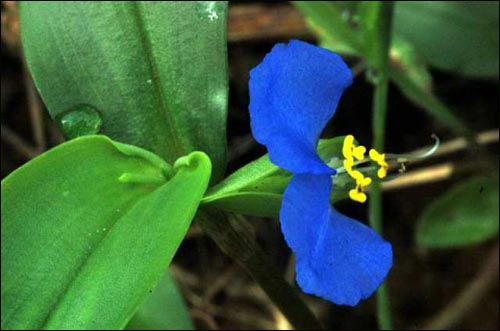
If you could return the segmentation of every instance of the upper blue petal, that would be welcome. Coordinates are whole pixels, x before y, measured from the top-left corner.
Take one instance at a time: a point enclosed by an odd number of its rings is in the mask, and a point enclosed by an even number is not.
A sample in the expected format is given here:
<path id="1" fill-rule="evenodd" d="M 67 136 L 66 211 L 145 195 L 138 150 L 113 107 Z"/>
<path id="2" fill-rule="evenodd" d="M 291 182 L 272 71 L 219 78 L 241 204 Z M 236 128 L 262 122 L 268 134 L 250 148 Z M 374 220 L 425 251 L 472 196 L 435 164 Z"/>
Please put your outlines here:
<path id="1" fill-rule="evenodd" d="M 286 44 L 277 44 L 261 63 L 250 72 L 250 107 L 251 125 L 253 134 L 257 141 L 267 147 L 271 161 L 290 172 L 297 173 L 330 174 L 334 171 L 326 166 L 317 154 L 316 148 L 319 137 L 325 126 L 333 115 L 343 91 L 352 83 L 352 76 L 351 72 L 340 56 L 322 48 L 300 41 L 294 40 Z"/>
<path id="2" fill-rule="evenodd" d="M 280 218 L 282 231 L 289 246 L 296 255 L 297 282 L 304 292 L 322 297 L 337 304 L 354 306 L 362 299 L 369 297 L 384 280 L 392 265 L 392 250 L 391 245 L 382 239 L 375 231 L 359 222 L 342 215 L 329 205 L 329 196 L 332 185 L 330 175 L 309 175 L 305 174 L 294 176 L 284 194 Z"/>

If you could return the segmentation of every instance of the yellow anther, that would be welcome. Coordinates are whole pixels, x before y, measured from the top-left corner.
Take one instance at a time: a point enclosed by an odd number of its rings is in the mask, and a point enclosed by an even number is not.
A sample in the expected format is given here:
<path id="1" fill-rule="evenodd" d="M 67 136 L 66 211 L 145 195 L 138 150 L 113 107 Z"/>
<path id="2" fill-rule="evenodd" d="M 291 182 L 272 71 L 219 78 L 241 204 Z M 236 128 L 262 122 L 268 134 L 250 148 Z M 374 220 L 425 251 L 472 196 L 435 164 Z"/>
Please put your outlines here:
<path id="1" fill-rule="evenodd" d="M 377 173 L 378 178 L 382 178 L 386 177 L 388 168 L 388 164 L 385 159 L 385 154 L 382 154 L 378 152 L 374 149 L 370 149 L 369 154 L 370 158 L 377 163 L 380 167 L 380 168 Z"/>
<path id="2" fill-rule="evenodd" d="M 347 135 L 344 140 L 342 152 L 345 159 L 352 159 L 352 153 L 354 146 L 354 136 L 352 135 Z"/>
<path id="3" fill-rule="evenodd" d="M 351 158 L 352 159 L 347 159 L 343 161 L 344 168 L 351 178 L 355 179 L 357 182 L 363 179 L 365 177 L 364 176 L 361 172 L 357 170 L 353 170 L 354 162 L 355 161 Z"/>
<path id="4" fill-rule="evenodd" d="M 344 168 L 350 177 L 352 177 L 356 182 L 356 188 L 349 191 L 349 197 L 353 200 L 362 203 L 366 202 L 368 196 L 364 193 L 364 189 L 372 183 L 372 179 L 369 177 L 365 177 L 361 171 L 355 170 L 353 168 L 355 163 L 354 160 L 362 161 L 365 157 L 366 149 L 364 146 L 355 146 L 354 141 L 354 136 L 348 134 L 344 140 L 342 152 L 345 159 L 343 162 Z"/>
<path id="5" fill-rule="evenodd" d="M 352 154 L 356 159 L 360 161 L 364 159 L 366 151 L 366 147 L 362 146 L 358 146 L 353 148 Z"/>
<path id="6" fill-rule="evenodd" d="M 372 179 L 368 177 L 363 177 L 361 178 L 356 180 L 356 188 L 349 191 L 349 197 L 353 200 L 358 202 L 363 203 L 367 200 L 367 197 L 365 193 L 364 194 L 364 189 L 372 183 Z"/>
<path id="7" fill-rule="evenodd" d="M 350 159 L 345 159 L 343 162 L 344 167 L 347 173 L 352 177 L 353 168 L 354 164 L 354 160 L 352 158 Z"/>
<path id="8" fill-rule="evenodd" d="M 362 187 L 360 188 L 364 188 L 368 186 L 372 183 L 372 179 L 369 177 L 363 177 L 363 178 L 358 181 L 357 180 L 357 185 L 360 186 Z"/>
<path id="9" fill-rule="evenodd" d="M 369 152 L 369 155 L 372 160 L 378 163 L 385 162 L 385 154 L 378 153 L 375 149 L 371 149 Z"/>
<path id="10" fill-rule="evenodd" d="M 366 194 L 361 190 L 357 187 L 356 189 L 353 189 L 349 191 L 349 197 L 354 201 L 356 201 L 362 203 L 366 202 L 367 198 Z"/>
<path id="11" fill-rule="evenodd" d="M 350 159 L 355 158 L 358 160 L 363 160 L 366 152 L 366 147 L 362 146 L 355 146 L 354 141 L 354 136 L 352 135 L 347 135 L 344 140 L 342 152 L 345 159 Z"/>

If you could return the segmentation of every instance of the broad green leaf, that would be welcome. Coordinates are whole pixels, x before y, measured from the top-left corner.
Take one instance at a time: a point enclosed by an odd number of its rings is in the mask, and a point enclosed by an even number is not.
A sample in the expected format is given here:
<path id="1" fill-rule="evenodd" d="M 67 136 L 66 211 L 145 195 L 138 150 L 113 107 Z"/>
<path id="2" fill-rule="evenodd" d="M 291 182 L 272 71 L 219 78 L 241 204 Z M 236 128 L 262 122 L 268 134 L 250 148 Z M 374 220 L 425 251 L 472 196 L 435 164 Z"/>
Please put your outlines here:
<path id="1" fill-rule="evenodd" d="M 422 214 L 417 227 L 417 244 L 423 246 L 431 248 L 451 248 L 483 242 L 497 235 L 499 230 L 499 189 L 498 182 L 492 179 L 484 177 L 475 177 L 459 184 L 432 203 Z"/>
<path id="2" fill-rule="evenodd" d="M 172 276 L 167 271 L 160 282 L 147 298 L 127 325 L 126 330 L 195 330 L 185 305 Z"/>
<path id="3" fill-rule="evenodd" d="M 205 151 L 213 161 L 215 180 L 222 177 L 225 165 L 226 139 L 225 135 L 228 87 L 227 79 L 226 32 L 227 3 L 211 1 L 187 2 L 65 2 L 21 2 L 20 17 L 24 53 L 38 89 L 51 114 L 70 138 L 76 135 L 101 132 L 118 141 L 142 147 L 155 153 L 170 163 L 193 150 Z"/>
<path id="4" fill-rule="evenodd" d="M 470 76 L 498 76 L 499 70 L 499 1 L 481 1 L 477 2 L 465 1 L 398 1 L 395 9 L 394 26 L 394 33 L 411 42 L 428 63 L 438 68 Z"/>
<path id="5" fill-rule="evenodd" d="M 278 217 L 281 204 L 282 195 L 292 177 L 292 174 L 280 168 L 271 162 L 267 154 L 239 169 L 209 191 L 203 199 L 202 203 L 212 205 L 228 211 L 257 216 Z M 324 161 L 329 163 L 332 167 L 336 168 L 340 166 L 341 153 L 344 137 L 341 136 L 330 139 L 321 140 L 318 146 L 318 152 Z M 348 196 L 347 184 L 345 180 L 348 176 L 344 174 L 333 179 L 334 189 L 332 190 L 331 201 L 335 202 Z"/>
<path id="6" fill-rule="evenodd" d="M 359 35 L 353 26 L 357 24 L 356 4 L 350 1 L 293 1 L 292 3 L 301 11 L 310 27 L 318 36 L 323 47 L 330 49 L 343 54 L 354 55 L 360 55 L 363 45 Z"/>
<path id="7" fill-rule="evenodd" d="M 103 136 L 85 136 L 68 142 L 53 149 L 24 165 L 2 181 L 1 202 L 2 329 L 114 329 L 123 327 L 160 279 L 184 236 L 206 188 L 210 175 L 210 161 L 204 153 L 196 152 L 177 161 L 175 171 L 157 156 L 139 148 L 114 142 Z"/>

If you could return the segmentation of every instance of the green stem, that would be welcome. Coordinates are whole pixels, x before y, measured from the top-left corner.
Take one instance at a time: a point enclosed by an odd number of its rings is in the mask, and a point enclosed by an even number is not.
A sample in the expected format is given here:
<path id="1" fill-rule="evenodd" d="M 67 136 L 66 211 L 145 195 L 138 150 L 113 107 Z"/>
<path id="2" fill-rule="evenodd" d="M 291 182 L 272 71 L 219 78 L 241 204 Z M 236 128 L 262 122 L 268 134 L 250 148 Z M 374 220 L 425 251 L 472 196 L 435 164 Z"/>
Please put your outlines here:
<path id="1" fill-rule="evenodd" d="M 298 291 L 287 283 L 283 277 L 281 272 L 268 259 L 266 255 L 256 243 L 251 226 L 241 217 L 236 219 L 217 210 L 206 207 L 198 212 L 197 223 L 202 229 L 206 233 L 210 236 L 223 252 L 232 258 L 247 270 L 250 275 L 252 276 L 292 325 L 299 330 L 323 330 L 322 326 L 304 302 L 299 296 Z"/>
<path id="2" fill-rule="evenodd" d="M 386 284 L 382 284 L 380 288 L 377 291 L 376 297 L 377 307 L 377 311 L 378 325 L 380 330 L 393 330 L 390 306 L 389 296 L 387 286 Z"/>
<path id="3" fill-rule="evenodd" d="M 388 83 L 387 77 L 381 78 L 379 83 L 375 85 L 373 107 L 373 148 L 379 151 L 383 151 L 385 143 L 385 134 L 386 121 L 387 105 Z"/>
<path id="4" fill-rule="evenodd" d="M 389 75 L 388 66 L 390 42 L 392 20 L 393 6 L 393 2 L 379 2 L 371 4 L 378 13 L 373 21 L 373 25 L 368 27 L 368 37 L 372 38 L 376 41 L 373 45 L 374 49 L 370 50 L 369 55 L 373 57 L 372 65 L 372 69 L 376 74 L 373 104 L 373 147 L 380 152 L 384 150 L 387 107 L 388 88 L 389 84 Z M 382 235 L 383 231 L 382 222 L 383 217 L 381 187 L 379 181 L 375 180 L 371 187 L 369 209 L 369 218 L 370 224 L 376 231 Z M 388 293 L 385 283 L 377 291 L 377 317 L 379 329 L 384 330 L 388 330 L 392 329 L 392 323 Z"/>

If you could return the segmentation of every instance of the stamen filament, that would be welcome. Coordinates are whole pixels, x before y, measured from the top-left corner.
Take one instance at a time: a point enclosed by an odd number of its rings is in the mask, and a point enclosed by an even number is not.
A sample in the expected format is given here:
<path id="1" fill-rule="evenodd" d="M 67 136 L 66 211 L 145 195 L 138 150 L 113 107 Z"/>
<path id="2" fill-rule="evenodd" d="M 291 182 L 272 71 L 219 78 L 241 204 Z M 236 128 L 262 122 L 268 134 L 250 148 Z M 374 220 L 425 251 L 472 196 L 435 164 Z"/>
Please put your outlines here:
<path id="1" fill-rule="evenodd" d="M 372 178 L 364 175 L 372 175 L 377 174 L 377 176 L 385 181 L 389 181 L 397 177 L 397 174 L 386 176 L 389 169 L 389 165 L 388 161 L 396 162 L 400 165 L 399 172 L 401 173 L 405 171 L 405 162 L 418 159 L 424 159 L 434 154 L 440 146 L 440 139 L 433 133 L 432 137 L 435 141 L 433 147 L 423 153 L 403 154 L 392 154 L 380 153 L 372 148 L 369 152 L 369 157 L 365 159 L 366 148 L 363 146 L 356 146 L 354 137 L 351 135 L 345 137 L 342 152 L 344 159 L 342 162 L 342 166 L 336 169 L 336 173 L 332 178 L 346 173 L 356 182 L 355 188 L 344 190 L 349 192 L 349 197 L 354 201 L 363 203 L 367 200 L 367 196 L 365 190 L 372 182 Z M 374 160 L 378 166 L 365 166 L 357 168 L 358 166 L 373 162 Z M 329 162 L 333 163 L 333 159 Z"/>
<path id="2" fill-rule="evenodd" d="M 431 138 L 435 140 L 435 142 L 433 146 L 427 151 L 419 153 L 407 154 L 386 154 L 386 158 L 390 160 L 396 160 L 396 162 L 401 163 L 407 162 L 413 160 L 419 159 L 423 159 L 427 158 L 431 156 L 436 152 L 440 145 L 440 140 L 438 136 L 432 133 Z"/>

